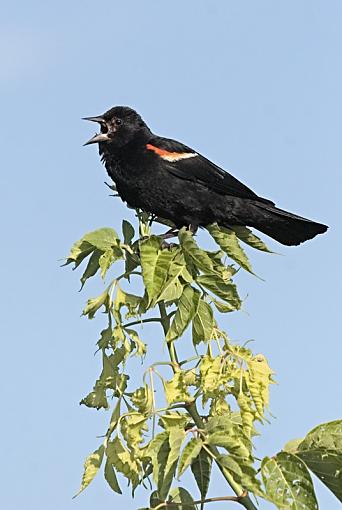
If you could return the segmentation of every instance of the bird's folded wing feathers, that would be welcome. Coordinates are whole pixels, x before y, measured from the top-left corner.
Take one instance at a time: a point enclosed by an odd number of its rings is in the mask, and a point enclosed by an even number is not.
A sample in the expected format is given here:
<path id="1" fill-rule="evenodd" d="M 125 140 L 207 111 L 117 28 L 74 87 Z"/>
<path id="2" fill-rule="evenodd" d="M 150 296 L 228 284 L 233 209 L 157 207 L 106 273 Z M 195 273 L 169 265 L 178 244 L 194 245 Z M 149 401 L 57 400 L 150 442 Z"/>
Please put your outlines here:
<path id="1" fill-rule="evenodd" d="M 205 185 L 210 189 L 221 194 L 254 200 L 271 205 L 275 205 L 270 201 L 259 196 L 233 176 L 190 148 L 175 140 L 158 137 L 154 137 L 146 147 L 148 150 L 153 152 L 165 162 L 164 168 L 175 176 L 184 180 L 200 182 Z"/>

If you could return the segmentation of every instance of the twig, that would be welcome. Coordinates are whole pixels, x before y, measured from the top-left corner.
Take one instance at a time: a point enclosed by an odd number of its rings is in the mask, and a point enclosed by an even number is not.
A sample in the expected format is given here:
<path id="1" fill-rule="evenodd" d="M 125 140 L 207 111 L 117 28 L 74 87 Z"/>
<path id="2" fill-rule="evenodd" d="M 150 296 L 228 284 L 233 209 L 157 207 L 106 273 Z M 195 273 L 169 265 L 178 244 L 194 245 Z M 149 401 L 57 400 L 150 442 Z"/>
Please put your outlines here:
<path id="1" fill-rule="evenodd" d="M 202 504 L 214 502 L 227 501 L 237 502 L 239 503 L 247 494 L 246 490 L 241 496 L 229 496 L 215 497 L 209 498 L 202 500 L 197 500 L 190 503 L 194 505 L 198 504 Z M 166 507 L 185 506 L 191 506 L 189 502 L 184 503 L 170 502 L 163 502 L 158 505 L 155 509 L 156 510 Z"/>
<path id="2" fill-rule="evenodd" d="M 149 319 L 144 319 L 136 321 L 131 322 L 123 325 L 122 327 L 125 328 L 136 325 L 139 325 L 150 322 L 161 322 L 161 319 L 159 318 L 147 318 Z"/>

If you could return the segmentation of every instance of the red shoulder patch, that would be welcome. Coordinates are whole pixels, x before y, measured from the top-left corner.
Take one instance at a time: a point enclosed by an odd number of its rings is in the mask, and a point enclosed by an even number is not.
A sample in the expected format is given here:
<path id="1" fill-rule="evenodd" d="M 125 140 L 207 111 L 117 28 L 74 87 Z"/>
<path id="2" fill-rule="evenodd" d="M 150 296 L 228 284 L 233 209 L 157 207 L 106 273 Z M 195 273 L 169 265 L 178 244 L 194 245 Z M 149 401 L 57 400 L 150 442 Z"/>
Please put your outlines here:
<path id="1" fill-rule="evenodd" d="M 190 158 L 195 157 L 199 154 L 191 152 L 181 152 L 183 153 L 176 152 L 172 152 L 162 149 L 159 148 L 151 144 L 147 144 L 145 149 L 155 152 L 158 156 L 167 161 L 173 162 L 178 161 L 182 159 L 186 159 Z"/>

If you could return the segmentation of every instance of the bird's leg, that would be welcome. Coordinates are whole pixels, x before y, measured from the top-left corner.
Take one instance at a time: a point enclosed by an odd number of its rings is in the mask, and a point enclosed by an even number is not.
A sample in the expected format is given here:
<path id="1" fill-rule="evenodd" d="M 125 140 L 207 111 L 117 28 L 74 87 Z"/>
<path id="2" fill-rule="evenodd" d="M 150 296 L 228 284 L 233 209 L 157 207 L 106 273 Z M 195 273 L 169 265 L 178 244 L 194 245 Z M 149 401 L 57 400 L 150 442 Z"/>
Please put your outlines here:
<path id="1" fill-rule="evenodd" d="M 189 229 L 192 233 L 193 235 L 196 234 L 196 233 L 198 229 L 198 225 L 191 224 L 190 223 L 188 227 Z"/>
<path id="2" fill-rule="evenodd" d="M 172 250 L 170 249 L 180 246 L 176 243 L 169 243 L 164 240 L 163 241 L 161 245 L 161 249 L 165 249 Z"/>

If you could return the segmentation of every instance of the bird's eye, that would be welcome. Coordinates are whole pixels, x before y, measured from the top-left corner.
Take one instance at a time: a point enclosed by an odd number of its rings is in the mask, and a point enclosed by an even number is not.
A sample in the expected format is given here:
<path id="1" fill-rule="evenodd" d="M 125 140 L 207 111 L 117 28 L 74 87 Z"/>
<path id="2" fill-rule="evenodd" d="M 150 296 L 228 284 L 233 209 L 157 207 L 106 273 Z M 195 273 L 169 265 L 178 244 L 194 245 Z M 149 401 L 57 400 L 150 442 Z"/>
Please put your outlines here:
<path id="1" fill-rule="evenodd" d="M 121 125 L 122 124 L 122 120 L 120 119 L 116 119 L 116 123 L 117 125 Z"/>

